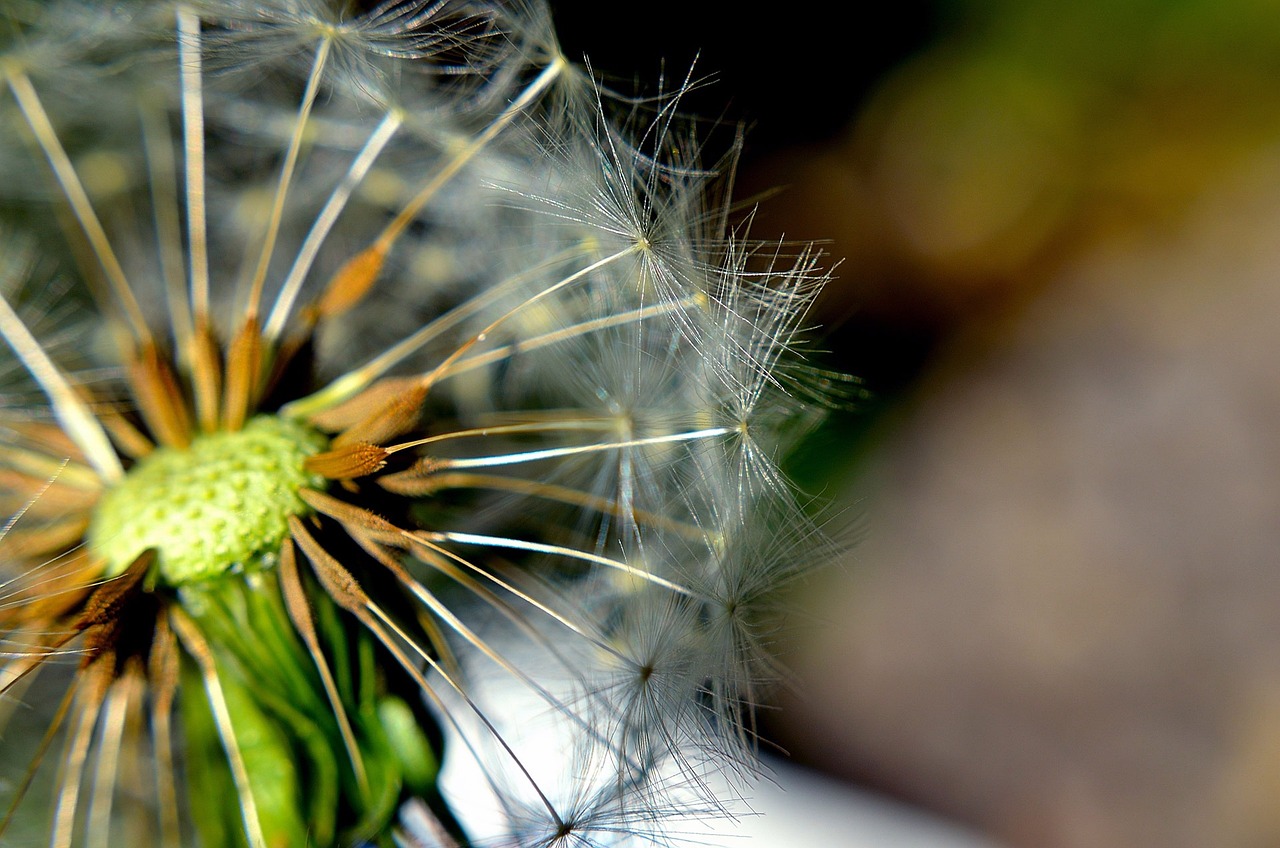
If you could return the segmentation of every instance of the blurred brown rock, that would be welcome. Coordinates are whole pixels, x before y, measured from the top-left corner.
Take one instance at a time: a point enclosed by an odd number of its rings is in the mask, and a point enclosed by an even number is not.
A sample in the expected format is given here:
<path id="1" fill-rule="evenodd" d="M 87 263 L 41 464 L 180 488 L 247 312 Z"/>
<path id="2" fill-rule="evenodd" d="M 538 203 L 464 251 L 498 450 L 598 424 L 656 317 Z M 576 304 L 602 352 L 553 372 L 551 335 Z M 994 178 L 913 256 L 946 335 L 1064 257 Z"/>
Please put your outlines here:
<path id="1" fill-rule="evenodd" d="M 869 531 L 841 569 L 810 588 L 809 610 L 823 623 L 798 661 L 802 699 L 787 705 L 783 744 L 808 759 L 978 825 L 1012 845 L 1033 848 L 1280 846 L 1280 153 L 1273 149 L 1222 180 L 1185 211 L 1094 239 L 1060 262 L 1038 297 L 1003 320 L 955 339 L 928 378 L 891 420 L 851 496 Z"/>

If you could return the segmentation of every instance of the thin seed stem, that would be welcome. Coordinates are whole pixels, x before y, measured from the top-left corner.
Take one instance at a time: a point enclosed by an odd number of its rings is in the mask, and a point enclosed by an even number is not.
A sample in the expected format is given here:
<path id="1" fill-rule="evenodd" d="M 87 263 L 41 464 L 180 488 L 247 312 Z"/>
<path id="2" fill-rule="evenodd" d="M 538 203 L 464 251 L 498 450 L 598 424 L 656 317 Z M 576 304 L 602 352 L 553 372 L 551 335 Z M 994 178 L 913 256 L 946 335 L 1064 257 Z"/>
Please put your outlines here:
<path id="1" fill-rule="evenodd" d="M 414 547 L 424 561 L 458 583 L 504 616 L 533 642 L 539 644 L 568 668 L 572 667 L 568 658 L 518 610 L 452 563 L 464 561 L 458 555 L 414 537 Z M 590 736 L 598 741 L 603 741 L 600 730 L 570 709 L 558 698 L 494 651 L 490 658 L 510 674 L 526 684 L 549 704 L 561 711 Z M 433 605 L 423 594 L 434 597 L 427 589 L 416 581 L 399 563 L 382 553 L 374 553 L 376 558 L 391 569 L 398 579 L 433 609 L 440 603 L 437 599 Z M 597 650 L 626 664 L 627 658 L 602 639 L 592 635 L 560 614 L 550 611 L 552 617 L 586 640 Z M 488 656 L 492 649 L 475 633 L 459 630 L 467 640 Z M 485 575 L 541 610 L 546 608 L 489 574 Z M 449 621 L 457 619 L 446 607 L 440 614 Z M 466 562 L 472 570 L 477 567 Z M 361 542 L 367 551 L 371 548 Z"/>
<path id="2" fill-rule="evenodd" d="M 314 414 L 351 398 L 404 359 L 465 320 L 495 302 L 515 288 L 541 273 L 579 254 L 580 248 L 575 247 L 504 280 L 471 299 L 451 309 L 356 369 L 335 379 L 320 391 L 286 405 L 281 413 L 291 417 L 304 417 Z"/>
<path id="3" fill-rule="evenodd" d="M 617 560 L 573 548 L 504 537 L 498 537 L 451 531 L 417 533 L 422 538 L 438 542 L 451 542 L 495 548 L 520 550 L 577 559 L 614 569 L 645 581 L 665 588 L 684 596 L 700 599 L 692 590 L 642 569 Z"/>
<path id="4" fill-rule="evenodd" d="M 107 582 L 113 578 L 101 577 L 88 580 L 89 574 L 99 574 L 102 569 L 86 563 L 86 557 L 64 555 L 1 582 L 0 589 L 10 594 L 0 605 L 0 609 L 19 607 L 30 602 L 30 596 L 37 593 L 42 600 L 68 594 L 77 594 L 91 590 Z M 0 674 L 0 692 L 4 692 L 6 684 L 4 674 Z M 58 653 L 56 647 L 48 649 L 48 655 Z M 12 521 L 6 525 L 5 536 L 12 527 Z M 85 580 L 68 581 L 73 577 L 81 577 Z M 54 586 L 52 590 L 43 587 Z"/>
<path id="5" fill-rule="evenodd" d="M 4 815 L 0 820 L 0 837 L 6 831 L 23 799 L 29 790 L 38 769 L 48 752 L 50 746 L 59 733 L 74 700 L 76 687 L 69 687 L 54 714 L 47 729 L 38 746 L 16 790 Z M 7 690 L 8 684 L 2 684 L 0 688 L 0 694 Z"/>
<path id="6" fill-rule="evenodd" d="M 601 259 L 548 286 L 496 318 L 458 347 L 438 365 L 418 379 L 417 388 L 420 395 L 445 376 L 449 376 L 451 368 L 464 353 L 485 340 L 493 330 L 520 312 L 557 291 L 584 278 L 589 274 L 639 250 L 639 246 L 633 245 Z M 341 377 L 319 392 L 288 405 L 281 411 L 286 415 L 304 417 L 346 399 L 369 383 L 373 378 L 366 366 Z"/>
<path id="7" fill-rule="evenodd" d="M 28 76 L 20 70 L 8 67 L 6 74 L 8 83 L 27 122 L 50 163 L 60 187 L 109 281 L 136 339 L 141 342 L 150 342 L 151 334 L 144 316 L 114 250 L 79 178 Z"/>
<path id="8" fill-rule="evenodd" d="M 46 493 L 56 480 L 56 475 L 45 480 L 41 485 L 13 515 L 0 528 L 0 542 L 4 539 L 14 527 L 40 498 Z M 19 579 L 19 575 L 6 580 L 0 581 L 0 589 L 4 588 L 13 580 Z"/>
<path id="9" fill-rule="evenodd" d="M 95 663 L 89 666 L 81 680 L 87 690 L 86 701 L 79 709 L 78 722 L 73 732 L 58 790 L 53 832 L 50 841 L 50 848 L 70 848 L 86 760 L 107 689 L 105 678 L 108 666 Z"/>
<path id="10" fill-rule="evenodd" d="M 566 66 L 565 60 L 558 55 L 511 104 L 479 134 L 454 154 L 441 170 L 437 172 L 383 230 L 370 247 L 357 256 L 359 268 L 350 269 L 355 276 L 370 284 L 396 240 L 437 192 L 553 83 Z M 304 417 L 348 398 L 365 387 L 381 371 L 371 363 L 363 368 L 339 378 L 319 392 L 288 405 L 284 414 L 296 417 Z M 386 353 L 396 352 L 386 366 L 401 358 L 419 345 L 406 340 Z M 455 352 L 455 356 L 481 339 L 474 339 Z M 385 354 L 375 359 L 375 363 L 387 358 Z"/>
<path id="11" fill-rule="evenodd" d="M 463 580 L 464 574 L 455 572 L 453 567 L 445 567 L 447 562 L 438 562 L 436 557 L 453 562 L 489 581 L 543 613 L 575 634 L 586 640 L 596 648 L 621 660 L 624 656 L 600 636 L 587 632 L 580 624 L 507 581 L 497 576 L 488 569 L 482 568 L 459 554 L 423 538 L 421 533 L 409 533 L 410 540 L 421 550 L 420 554 L 426 562 L 461 584 L 472 590 L 469 582 Z"/>
<path id="12" fill-rule="evenodd" d="M 188 349 L 192 332 L 191 309 L 186 285 L 177 183 L 175 178 L 176 158 L 169 127 L 163 114 L 158 109 L 144 108 L 140 111 L 144 151 L 148 169 L 154 222 L 162 277 L 164 278 L 166 297 L 176 348 L 184 351 Z"/>
<path id="13" fill-rule="evenodd" d="M 563 825 L 563 820 L 536 780 L 506 740 L 465 690 L 441 665 L 435 658 L 425 651 L 398 626 L 383 609 L 368 599 L 365 607 L 376 619 L 365 615 L 365 626 L 373 630 L 383 644 L 396 655 L 402 666 L 407 668 L 412 665 L 398 648 L 392 648 L 393 642 L 382 626 L 389 628 L 402 643 L 407 645 L 464 700 L 475 715 L 481 721 L 523 774 L 558 827 Z M 415 677 L 422 678 L 420 673 Z"/>
<path id="14" fill-rule="evenodd" d="M 334 190 L 312 226 L 277 297 L 264 329 L 264 337 L 270 345 L 280 336 L 305 279 L 324 241 L 355 190 L 403 122 L 403 115 L 394 109 L 386 114 L 353 162 L 344 178 Z"/>
<path id="15" fill-rule="evenodd" d="M 683 300 L 658 304 L 583 322 L 512 344 L 501 346 L 457 361 L 441 375 L 441 380 L 482 367 L 487 367 L 520 352 L 527 352 L 613 327 L 624 326 L 630 323 L 668 314 L 696 305 L 702 296 L 694 296 Z"/>
<path id="16" fill-rule="evenodd" d="M 427 386 L 434 385 L 466 351 L 485 340 L 495 329 L 517 314 L 554 293 L 583 279 L 592 273 L 639 251 L 638 246 L 632 245 L 594 262 L 538 292 L 498 317 L 456 349 L 434 369 L 423 377 L 422 383 Z"/>
<path id="17" fill-rule="evenodd" d="M 0 667 L 0 695 L 6 694 L 29 675 L 37 671 L 47 658 L 64 653 L 60 650 L 75 634 L 61 634 L 59 638 L 46 646 L 39 646 L 39 651 L 25 651 L 15 654 L 6 654 L 7 663 Z"/>
<path id="18" fill-rule="evenodd" d="M 55 365 L 4 297 L 0 294 L 0 333 L 10 345 L 49 399 L 58 422 L 104 481 L 111 483 L 123 477 L 123 467 L 102 425 Z"/>
<path id="19" fill-rule="evenodd" d="M 297 162 L 305 132 L 306 125 L 319 90 L 319 86 L 332 44 L 331 37 L 321 37 L 318 43 L 311 73 L 308 80 L 278 182 L 264 242 L 252 280 L 245 315 L 252 317 L 257 315 L 268 268 L 282 220 L 285 202 Z"/>
<path id="20" fill-rule="evenodd" d="M 644 447 L 713 438 L 734 432 L 733 428 L 718 427 L 707 429 L 646 438 L 558 448 L 552 448 L 508 454 L 474 457 L 437 459 L 438 468 L 461 469 L 495 467 L 596 452 L 637 447 Z"/>
<path id="21" fill-rule="evenodd" d="M 97 748 L 95 769 L 91 785 L 86 831 L 86 848 L 108 848 L 109 844 L 111 812 L 125 721 L 131 699 L 141 681 L 132 673 L 127 673 L 113 684 L 108 694 Z"/>
<path id="22" fill-rule="evenodd" d="M 513 101 L 479 134 L 459 150 L 423 187 L 418 193 L 387 226 L 377 239 L 376 243 L 388 248 L 407 227 L 418 213 L 451 178 L 455 175 L 495 138 L 499 133 L 540 96 L 556 79 L 566 66 L 565 60 L 558 55 L 530 84 L 517 98 Z"/>
<path id="23" fill-rule="evenodd" d="M 576 420 L 499 425 L 454 431 L 385 447 L 386 454 L 390 454 L 413 448 L 455 439 L 510 434 L 568 431 L 587 431 L 598 432 L 613 429 L 613 420 L 605 418 L 585 418 Z"/>
<path id="24" fill-rule="evenodd" d="M 267 848 L 265 836 L 262 830 L 245 761 L 235 734 L 235 725 L 227 703 L 211 648 L 194 623 L 178 607 L 170 607 L 169 614 L 171 626 L 199 668 L 208 699 L 235 783 L 246 834 L 252 848 Z"/>
<path id="25" fill-rule="evenodd" d="M 287 611 L 298 633 L 302 638 L 319 674 L 354 771 L 363 796 L 369 797 L 369 784 L 363 759 L 345 708 L 340 697 L 337 686 L 320 645 L 311 609 L 303 587 L 297 566 L 294 544 L 291 539 L 285 539 L 281 550 L 279 576 Z"/>
<path id="26" fill-rule="evenodd" d="M 522 681 L 551 705 L 568 713 L 563 703 L 527 674 L 519 669 L 459 618 L 451 609 L 409 573 L 399 562 L 389 557 L 377 556 L 378 561 L 391 571 L 394 577 L 416 597 L 428 610 L 471 645 L 513 677 Z M 483 587 L 476 587 L 471 590 L 483 597 Z"/>
<path id="27" fill-rule="evenodd" d="M 461 676 L 461 669 L 451 645 L 447 641 L 439 624 L 431 615 L 419 609 L 414 611 L 419 624 L 422 628 L 433 650 L 443 666 L 459 677 Z M 358 545 L 376 561 L 393 571 L 401 567 L 399 562 L 384 546 L 384 542 L 377 539 L 369 532 L 357 526 L 343 524 L 343 529 Z"/>
<path id="28" fill-rule="evenodd" d="M 178 7 L 177 18 L 182 110 L 186 200 L 191 303 L 195 321 L 209 314 L 209 277 L 205 185 L 205 158 L 202 59 L 200 24 L 198 16 L 185 7 Z"/>
<path id="29" fill-rule="evenodd" d="M 473 577 L 444 558 L 436 555 L 427 548 L 425 544 L 416 544 L 414 548 L 416 553 L 435 569 L 446 575 L 490 607 L 499 613 L 524 634 L 532 642 L 537 643 L 562 662 L 566 667 L 570 667 L 562 654 L 545 635 L 540 633 L 526 617 L 510 603 L 500 597 Z M 461 676 L 461 670 L 455 663 L 451 668 L 451 672 Z M 558 707 L 560 702 L 552 700 Z"/>
<path id="30" fill-rule="evenodd" d="M 295 515 L 288 519 L 291 534 L 311 564 L 314 572 L 335 603 L 352 613 L 395 658 L 417 683 L 425 696 L 432 700 L 447 717 L 450 711 L 415 662 L 401 649 L 400 644 L 407 644 L 461 697 L 525 776 L 557 824 L 562 823 L 562 819 L 532 775 L 491 721 L 458 683 L 438 661 L 409 638 L 379 606 L 373 602 L 341 563 L 320 545 Z M 392 638 L 389 628 L 399 640 Z"/>
<path id="31" fill-rule="evenodd" d="M 616 499 L 598 496 L 582 490 L 537 480 L 530 480 L 519 477 L 477 474 L 468 472 L 446 472 L 424 477 L 422 483 L 432 485 L 431 491 L 455 489 L 485 489 L 541 498 L 587 509 L 621 518 L 631 518 L 643 524 L 679 534 L 692 540 L 705 541 L 712 535 L 705 528 L 682 522 L 645 510 L 629 508 Z"/>

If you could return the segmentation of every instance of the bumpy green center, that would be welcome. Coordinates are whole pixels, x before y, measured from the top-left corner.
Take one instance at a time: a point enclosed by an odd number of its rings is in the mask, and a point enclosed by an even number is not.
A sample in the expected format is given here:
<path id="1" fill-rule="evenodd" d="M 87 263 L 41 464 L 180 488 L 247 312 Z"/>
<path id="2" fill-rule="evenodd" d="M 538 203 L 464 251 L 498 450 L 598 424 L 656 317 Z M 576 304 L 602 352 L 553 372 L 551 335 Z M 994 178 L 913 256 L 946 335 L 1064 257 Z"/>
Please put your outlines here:
<path id="1" fill-rule="evenodd" d="M 162 582 L 175 587 L 221 575 L 261 554 L 276 551 L 288 532 L 287 518 L 310 511 L 298 495 L 300 488 L 321 486 L 324 479 L 304 469 L 305 459 L 325 448 L 326 438 L 304 425 L 274 416 L 252 418 L 241 431 L 198 435 L 186 449 L 160 448 L 138 463 L 99 503 L 87 538 L 91 550 L 105 560 L 108 576 L 120 573 L 144 551 L 155 548 Z"/>

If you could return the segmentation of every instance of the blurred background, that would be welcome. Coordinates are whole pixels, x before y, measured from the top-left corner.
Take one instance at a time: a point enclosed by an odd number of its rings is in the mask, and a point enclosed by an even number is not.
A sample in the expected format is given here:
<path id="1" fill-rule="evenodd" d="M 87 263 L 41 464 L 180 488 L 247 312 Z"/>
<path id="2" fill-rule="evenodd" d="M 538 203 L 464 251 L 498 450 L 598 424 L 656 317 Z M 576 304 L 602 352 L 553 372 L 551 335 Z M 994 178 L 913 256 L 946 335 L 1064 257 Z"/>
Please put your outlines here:
<path id="1" fill-rule="evenodd" d="M 791 465 L 804 488 L 833 502 L 832 532 L 851 541 L 846 559 L 801 585 L 783 649 L 796 678 L 766 719 L 769 739 L 799 762 L 960 823 L 1008 848 L 1257 847 L 1280 845 L 1280 127 L 1280 6 L 1272 0 L 917 0 L 864 12 L 831 2 L 782 6 L 750 18 L 740 3 L 652 1 L 622 31 L 593 13 L 590 0 L 553 3 L 566 47 L 617 79 L 652 78 L 660 55 L 677 80 L 690 65 L 716 82 L 686 99 L 688 110 L 749 125 L 737 195 L 763 198 L 753 235 L 818 240 L 841 265 L 817 312 L 824 362 L 864 378 L 872 398 L 835 416 Z"/>

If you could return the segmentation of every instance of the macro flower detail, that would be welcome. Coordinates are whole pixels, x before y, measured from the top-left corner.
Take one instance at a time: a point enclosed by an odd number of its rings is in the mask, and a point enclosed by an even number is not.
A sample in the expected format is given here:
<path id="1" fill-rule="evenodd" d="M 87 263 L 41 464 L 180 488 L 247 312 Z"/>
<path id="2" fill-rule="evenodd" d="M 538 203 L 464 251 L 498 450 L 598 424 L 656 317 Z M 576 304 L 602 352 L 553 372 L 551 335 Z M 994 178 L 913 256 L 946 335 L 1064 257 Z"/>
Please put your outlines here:
<path id="1" fill-rule="evenodd" d="M 8 3 L 1 51 L 0 333 L 10 354 L 0 369 L 0 601 L 0 837 L 65 846 L 609 845 L 655 838 L 682 815 L 720 815 L 709 774 L 750 769 L 754 692 L 772 675 L 764 613 L 780 585 L 802 571 L 817 533 L 797 508 L 776 461 L 816 419 L 836 377 L 802 366 L 792 350 L 803 314 L 825 278 L 809 249 L 790 257 L 736 235 L 712 198 L 717 176 L 691 159 L 672 96 L 635 104 L 610 97 L 559 52 L 546 10 L 536 3 L 398 0 L 359 11 L 323 0 Z M 469 761 L 483 782 L 462 788 L 449 775 Z"/>
<path id="2" fill-rule="evenodd" d="M 186 448 L 160 448 L 141 458 L 125 477 L 102 496 L 86 538 L 88 548 L 103 560 L 107 577 L 118 575 L 147 550 L 156 550 L 158 575 L 166 584 L 177 586 L 218 576 L 279 546 L 288 532 L 287 518 L 310 511 L 299 495 L 301 489 L 323 487 L 323 476 L 307 471 L 306 462 L 326 444 L 321 435 L 287 419 L 264 415 L 251 420 L 240 431 L 197 434 Z"/>

